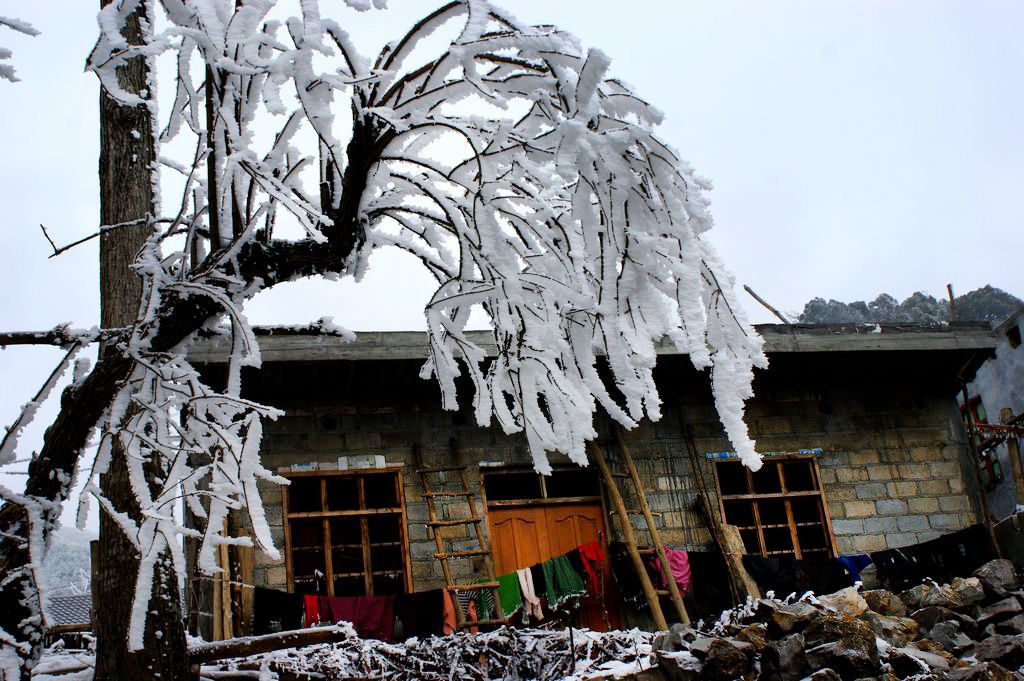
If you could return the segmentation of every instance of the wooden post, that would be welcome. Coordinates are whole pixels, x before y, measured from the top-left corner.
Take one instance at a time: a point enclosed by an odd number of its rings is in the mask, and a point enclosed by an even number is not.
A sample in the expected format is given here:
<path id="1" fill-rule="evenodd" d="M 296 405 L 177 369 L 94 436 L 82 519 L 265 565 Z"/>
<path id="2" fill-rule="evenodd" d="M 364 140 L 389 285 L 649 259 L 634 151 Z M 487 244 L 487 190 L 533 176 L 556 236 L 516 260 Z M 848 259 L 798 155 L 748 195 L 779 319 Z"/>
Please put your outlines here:
<path id="1" fill-rule="evenodd" d="M 228 544 L 220 544 L 218 548 L 219 562 L 223 572 L 217 576 L 220 584 L 219 605 L 222 622 L 221 628 L 222 640 L 233 638 L 233 628 L 231 594 L 231 586 L 232 578 Z M 224 536 L 228 536 L 228 522 L 225 518 L 224 525 Z"/>
<path id="2" fill-rule="evenodd" d="M 1006 443 L 1013 473 L 1016 488 L 1017 504 L 1024 504 L 1024 472 L 1020 457 L 1019 438 L 1012 433 L 1008 433 Z M 1008 408 L 1003 408 L 1000 413 L 1000 420 L 1002 424 L 1010 424 L 1014 417 L 1012 409 Z"/>
<path id="3" fill-rule="evenodd" d="M 616 424 L 615 429 L 618 443 L 629 475 L 633 483 L 639 506 L 649 529 L 654 546 L 655 554 L 659 560 L 671 598 L 683 624 L 689 624 L 690 620 L 664 550 L 660 535 L 655 524 L 642 484 L 641 480 L 631 455 L 626 445 L 621 426 Z"/>
<path id="4" fill-rule="evenodd" d="M 649 603 L 657 629 L 663 631 L 668 629 L 668 625 L 660 605 L 659 598 L 651 582 L 641 558 L 636 549 L 636 538 L 625 506 L 613 475 L 609 468 L 599 447 L 592 443 L 588 444 L 608 488 L 610 496 L 620 521 L 624 537 L 630 549 L 629 553 L 646 597 Z"/>

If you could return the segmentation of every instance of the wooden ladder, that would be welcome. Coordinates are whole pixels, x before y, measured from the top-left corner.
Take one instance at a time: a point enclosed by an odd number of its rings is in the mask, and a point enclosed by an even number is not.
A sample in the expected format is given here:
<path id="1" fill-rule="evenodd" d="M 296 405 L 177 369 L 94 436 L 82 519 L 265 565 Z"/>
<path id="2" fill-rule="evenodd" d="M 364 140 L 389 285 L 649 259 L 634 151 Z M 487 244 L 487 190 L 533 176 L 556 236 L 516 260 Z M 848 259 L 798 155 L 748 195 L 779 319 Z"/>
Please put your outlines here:
<path id="1" fill-rule="evenodd" d="M 483 518 L 477 511 L 474 492 L 470 490 L 466 466 L 462 464 L 457 442 L 452 437 L 450 445 L 455 465 L 428 467 L 424 465 L 421 445 L 417 443 L 412 446 L 428 512 L 428 526 L 434 539 L 436 547 L 435 558 L 440 561 L 443 577 L 454 606 L 458 629 L 486 625 L 500 625 L 505 623 L 505 616 L 502 609 L 498 592 L 499 585 L 494 572 L 492 552 L 482 526 Z M 455 592 L 480 591 L 492 591 L 495 614 L 494 619 L 481 619 L 469 621 Z M 449 560 L 464 560 L 478 557 L 483 560 L 486 580 L 473 584 L 459 584 L 455 582 Z M 473 526 L 477 548 L 457 551 L 447 551 L 442 533 L 442 527 Z M 438 501 L 446 499 L 465 499 L 468 506 L 469 516 L 459 518 L 441 517 L 439 510 L 446 507 Z M 452 490 L 435 489 L 432 483 L 432 476 L 458 472 L 459 488 Z"/>
<path id="2" fill-rule="evenodd" d="M 600 445 L 590 444 L 590 449 L 601 473 L 613 505 L 613 512 L 617 516 L 629 554 L 649 605 L 658 630 L 668 630 L 668 625 L 660 603 L 660 596 L 670 596 L 681 623 L 690 624 L 689 617 L 671 571 L 661 538 L 648 503 L 643 485 L 623 436 L 621 427 L 615 424 L 616 437 L 627 473 L 611 472 Z M 657 555 L 663 574 L 667 576 L 668 590 L 655 589 L 643 561 L 643 555 Z M 638 547 L 635 534 L 630 519 L 630 515 L 643 515 L 654 547 L 642 549 Z M 620 478 L 628 479 L 632 484 L 639 509 L 627 509 L 618 484 Z"/>

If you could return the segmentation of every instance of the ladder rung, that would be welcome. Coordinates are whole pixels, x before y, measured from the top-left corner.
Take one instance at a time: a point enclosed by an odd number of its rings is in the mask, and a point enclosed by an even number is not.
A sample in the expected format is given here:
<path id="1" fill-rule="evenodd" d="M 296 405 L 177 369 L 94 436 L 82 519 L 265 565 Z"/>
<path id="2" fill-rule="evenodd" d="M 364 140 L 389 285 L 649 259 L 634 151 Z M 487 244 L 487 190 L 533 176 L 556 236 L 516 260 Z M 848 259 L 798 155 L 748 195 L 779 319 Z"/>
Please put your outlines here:
<path id="1" fill-rule="evenodd" d="M 482 522 L 482 519 L 477 517 L 473 517 L 468 519 L 440 520 L 429 521 L 424 524 L 429 526 L 440 527 L 444 527 L 478 523 Z"/>
<path id="2" fill-rule="evenodd" d="M 450 466 L 426 467 L 417 469 L 417 473 L 422 474 L 427 474 L 445 472 L 465 470 L 468 467 L 461 465 L 454 465 Z"/>
<path id="3" fill-rule="evenodd" d="M 474 492 L 467 490 L 461 491 L 452 491 L 424 492 L 423 491 L 422 496 L 427 497 L 456 497 L 460 496 L 465 497 L 470 497 L 475 496 Z"/>
<path id="4" fill-rule="evenodd" d="M 489 589 L 494 589 L 499 587 L 499 582 L 496 581 L 492 582 L 481 582 L 473 584 L 453 584 L 448 587 L 449 590 L 462 591 L 475 591 Z"/>
<path id="5" fill-rule="evenodd" d="M 658 552 L 652 548 L 640 548 L 636 550 L 639 554 L 646 555 L 652 555 Z"/>
<path id="6" fill-rule="evenodd" d="M 631 476 L 627 473 L 618 472 L 615 472 L 611 473 L 612 477 L 619 478 L 630 478 Z"/>
<path id="7" fill-rule="evenodd" d="M 640 509 L 625 509 L 627 514 L 636 514 L 638 515 L 643 514 L 643 511 Z M 612 509 L 607 512 L 610 514 L 617 514 L 617 510 Z"/>
<path id="8" fill-rule="evenodd" d="M 474 550 L 447 552 L 438 552 L 433 555 L 437 559 L 441 559 L 460 558 L 480 556 L 491 555 L 491 551 L 480 549 Z"/>
<path id="9" fill-rule="evenodd" d="M 671 595 L 669 590 L 659 589 L 660 590 L 655 590 L 655 593 L 660 596 L 667 596 Z"/>

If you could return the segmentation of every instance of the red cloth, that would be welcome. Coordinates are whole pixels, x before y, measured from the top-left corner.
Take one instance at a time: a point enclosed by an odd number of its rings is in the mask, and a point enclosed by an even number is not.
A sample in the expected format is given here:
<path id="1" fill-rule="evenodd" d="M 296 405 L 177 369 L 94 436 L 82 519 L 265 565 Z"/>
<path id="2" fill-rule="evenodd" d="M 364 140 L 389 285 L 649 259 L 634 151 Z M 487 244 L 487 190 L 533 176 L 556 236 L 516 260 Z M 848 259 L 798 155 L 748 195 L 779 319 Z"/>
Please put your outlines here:
<path id="1" fill-rule="evenodd" d="M 351 623 L 360 637 L 377 639 L 387 641 L 392 638 L 394 622 L 394 596 L 363 596 L 359 597 L 329 597 L 325 599 L 327 612 L 322 613 L 334 623 L 346 621 Z"/>
<path id="2" fill-rule="evenodd" d="M 605 560 L 605 556 L 598 540 L 594 540 L 578 547 L 581 559 L 586 572 L 586 579 L 588 588 L 588 592 L 592 595 L 599 595 L 601 586 L 600 574 L 602 573 Z"/>
<path id="3" fill-rule="evenodd" d="M 446 636 L 457 630 L 457 617 L 456 615 L 454 601 L 449 590 L 444 588 L 443 593 L 443 618 L 442 631 Z"/>
<path id="4" fill-rule="evenodd" d="M 680 596 L 685 596 L 691 586 L 691 572 L 686 551 L 674 549 L 663 546 L 672 576 L 677 586 Z M 662 588 L 668 588 L 668 581 L 663 573 L 660 558 L 655 554 L 652 558 L 651 563 L 659 576 Z"/>
<path id="5" fill-rule="evenodd" d="M 320 604 L 322 597 L 317 595 L 310 595 L 306 594 L 303 598 L 305 617 L 304 623 L 306 628 L 316 626 L 320 621 Z"/>

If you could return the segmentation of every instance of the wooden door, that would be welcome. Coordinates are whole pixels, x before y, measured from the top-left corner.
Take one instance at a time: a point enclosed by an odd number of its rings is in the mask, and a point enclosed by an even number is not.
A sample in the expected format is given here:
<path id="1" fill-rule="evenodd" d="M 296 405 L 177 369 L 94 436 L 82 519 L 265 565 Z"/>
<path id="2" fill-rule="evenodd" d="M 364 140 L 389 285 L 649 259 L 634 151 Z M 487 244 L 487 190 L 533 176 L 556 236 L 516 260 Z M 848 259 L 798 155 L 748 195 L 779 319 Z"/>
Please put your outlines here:
<path id="1" fill-rule="evenodd" d="M 566 553 L 583 544 L 606 536 L 602 509 L 599 503 L 575 504 L 533 504 L 526 506 L 506 506 L 488 510 L 496 574 L 504 574 L 531 566 Z M 579 624 L 597 631 L 604 631 L 618 626 L 617 608 L 611 606 L 616 600 L 606 598 L 611 594 L 606 592 L 606 597 L 583 597 L 579 611 Z M 606 561 L 604 579 L 605 585 L 613 585 L 613 579 Z"/>

